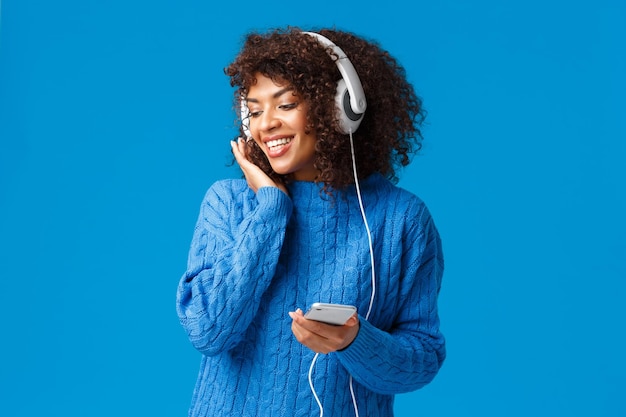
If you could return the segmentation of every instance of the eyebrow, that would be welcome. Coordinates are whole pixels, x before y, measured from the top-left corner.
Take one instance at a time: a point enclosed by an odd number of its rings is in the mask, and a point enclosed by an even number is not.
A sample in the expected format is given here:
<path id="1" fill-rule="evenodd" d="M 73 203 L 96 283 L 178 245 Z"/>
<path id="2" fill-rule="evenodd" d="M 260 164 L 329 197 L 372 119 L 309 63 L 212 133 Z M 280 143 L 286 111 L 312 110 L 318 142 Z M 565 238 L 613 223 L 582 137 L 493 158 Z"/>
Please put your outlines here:
<path id="1" fill-rule="evenodd" d="M 278 98 L 287 92 L 295 90 L 292 88 L 294 87 L 287 87 L 278 91 L 271 96 L 274 98 Z M 259 102 L 258 99 L 252 98 L 246 98 L 246 102 L 250 102 L 257 103 Z"/>

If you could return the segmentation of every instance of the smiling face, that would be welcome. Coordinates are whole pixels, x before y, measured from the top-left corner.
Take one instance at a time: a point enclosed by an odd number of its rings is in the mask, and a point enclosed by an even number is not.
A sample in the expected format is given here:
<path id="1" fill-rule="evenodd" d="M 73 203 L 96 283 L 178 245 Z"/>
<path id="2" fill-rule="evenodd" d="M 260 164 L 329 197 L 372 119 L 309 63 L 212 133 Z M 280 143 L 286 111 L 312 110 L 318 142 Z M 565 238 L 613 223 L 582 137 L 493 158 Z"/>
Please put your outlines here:
<path id="1" fill-rule="evenodd" d="M 257 73 L 255 84 L 250 87 L 246 98 L 246 102 L 250 112 L 250 132 L 256 143 L 266 155 L 273 170 L 277 173 L 283 175 L 290 175 L 294 180 L 313 181 L 319 173 L 314 167 L 316 135 L 307 130 L 307 116 L 308 106 L 294 91 L 288 84 L 277 84 L 269 78 Z"/>

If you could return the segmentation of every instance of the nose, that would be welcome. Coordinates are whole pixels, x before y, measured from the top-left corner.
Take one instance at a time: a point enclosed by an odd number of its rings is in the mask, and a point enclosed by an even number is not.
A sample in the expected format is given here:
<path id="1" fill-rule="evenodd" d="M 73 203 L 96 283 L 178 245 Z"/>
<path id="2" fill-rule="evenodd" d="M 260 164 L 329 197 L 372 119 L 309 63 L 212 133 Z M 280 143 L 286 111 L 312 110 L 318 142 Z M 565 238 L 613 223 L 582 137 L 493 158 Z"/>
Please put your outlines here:
<path id="1" fill-rule="evenodd" d="M 258 129 L 262 131 L 270 131 L 280 126 L 281 123 L 279 118 L 275 114 L 273 110 L 265 110 L 261 115 L 259 119 Z"/>

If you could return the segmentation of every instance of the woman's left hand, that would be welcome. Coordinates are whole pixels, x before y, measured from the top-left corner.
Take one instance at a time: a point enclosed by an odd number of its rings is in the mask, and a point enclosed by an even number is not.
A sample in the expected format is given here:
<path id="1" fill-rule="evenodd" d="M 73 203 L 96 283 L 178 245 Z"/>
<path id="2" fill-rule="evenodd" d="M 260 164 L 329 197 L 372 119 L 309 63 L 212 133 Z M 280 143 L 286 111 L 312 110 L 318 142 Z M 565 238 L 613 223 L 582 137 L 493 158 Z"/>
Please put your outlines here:
<path id="1" fill-rule="evenodd" d="M 358 315 L 354 314 L 344 325 L 339 326 L 327 324 L 320 322 L 306 319 L 303 314 L 302 310 L 299 309 L 294 312 L 288 313 L 292 319 L 292 324 L 291 328 L 294 335 L 298 341 L 312 350 L 317 353 L 322 353 L 326 354 L 335 351 L 343 349 L 350 345 L 357 335 L 359 330 L 359 322 Z"/>

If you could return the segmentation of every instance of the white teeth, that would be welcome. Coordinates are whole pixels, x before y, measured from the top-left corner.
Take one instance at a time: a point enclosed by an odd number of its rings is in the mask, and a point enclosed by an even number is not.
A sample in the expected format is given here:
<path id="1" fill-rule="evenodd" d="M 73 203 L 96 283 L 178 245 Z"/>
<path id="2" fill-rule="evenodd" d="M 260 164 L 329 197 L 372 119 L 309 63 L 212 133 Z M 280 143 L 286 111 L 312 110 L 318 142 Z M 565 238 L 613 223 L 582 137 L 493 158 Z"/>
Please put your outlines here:
<path id="1" fill-rule="evenodd" d="M 266 142 L 266 145 L 270 148 L 278 146 L 287 144 L 288 143 L 292 140 L 291 136 L 290 138 L 282 138 Z"/>

